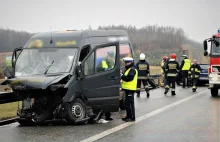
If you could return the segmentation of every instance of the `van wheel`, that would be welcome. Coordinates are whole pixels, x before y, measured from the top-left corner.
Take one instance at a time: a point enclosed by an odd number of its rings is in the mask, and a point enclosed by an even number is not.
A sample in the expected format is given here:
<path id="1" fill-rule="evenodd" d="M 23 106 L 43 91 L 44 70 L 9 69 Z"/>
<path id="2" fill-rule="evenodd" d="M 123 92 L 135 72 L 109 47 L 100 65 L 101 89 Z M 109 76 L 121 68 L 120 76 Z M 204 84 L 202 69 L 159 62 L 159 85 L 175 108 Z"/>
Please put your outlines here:
<path id="1" fill-rule="evenodd" d="M 70 123 L 75 123 L 76 120 L 81 120 L 85 118 L 86 113 L 85 108 L 86 108 L 84 102 L 80 99 L 78 98 L 71 102 L 68 108 L 68 116 L 67 116 Z"/>
<path id="2" fill-rule="evenodd" d="M 211 95 L 214 97 L 218 96 L 218 88 L 211 88 Z"/>

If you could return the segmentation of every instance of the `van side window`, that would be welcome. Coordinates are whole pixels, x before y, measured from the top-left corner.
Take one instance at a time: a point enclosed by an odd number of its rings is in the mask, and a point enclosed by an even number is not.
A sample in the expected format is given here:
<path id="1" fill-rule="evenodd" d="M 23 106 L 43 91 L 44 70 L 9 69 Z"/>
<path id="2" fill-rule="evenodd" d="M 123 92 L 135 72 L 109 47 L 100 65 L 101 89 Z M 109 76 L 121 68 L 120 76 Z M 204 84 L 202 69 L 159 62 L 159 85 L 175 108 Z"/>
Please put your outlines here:
<path id="1" fill-rule="evenodd" d="M 94 51 L 87 59 L 84 63 L 83 66 L 84 71 L 83 69 L 84 72 L 84 75 L 89 75 L 94 74 Z"/>
<path id="2" fill-rule="evenodd" d="M 126 57 L 133 57 L 132 54 L 130 45 L 127 43 L 123 44 L 120 44 L 119 51 L 120 49 L 120 67 L 122 68 L 124 66 L 123 63 L 123 58 Z"/>
<path id="3" fill-rule="evenodd" d="M 107 46 L 109 47 L 99 48 L 95 51 L 95 62 L 96 72 L 101 72 L 111 70 L 115 67 L 116 53 L 116 46 Z"/>

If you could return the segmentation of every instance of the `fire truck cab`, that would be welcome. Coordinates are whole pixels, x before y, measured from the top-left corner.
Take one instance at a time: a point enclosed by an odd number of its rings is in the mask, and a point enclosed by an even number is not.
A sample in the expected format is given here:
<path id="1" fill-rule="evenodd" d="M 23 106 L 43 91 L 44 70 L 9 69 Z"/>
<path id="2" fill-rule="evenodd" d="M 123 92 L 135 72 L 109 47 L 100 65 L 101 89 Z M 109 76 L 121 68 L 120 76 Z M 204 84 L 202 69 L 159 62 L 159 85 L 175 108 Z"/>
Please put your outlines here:
<path id="1" fill-rule="evenodd" d="M 218 91 L 220 87 L 220 45 L 219 47 L 220 41 L 220 29 L 219 29 L 217 34 L 214 34 L 211 38 L 204 40 L 203 44 L 204 48 L 204 56 L 209 56 L 210 58 L 210 63 L 208 71 L 209 73 L 209 89 L 211 90 L 211 94 L 213 97 L 218 96 Z M 208 49 L 208 42 L 212 43 L 211 44 L 210 49 Z"/>

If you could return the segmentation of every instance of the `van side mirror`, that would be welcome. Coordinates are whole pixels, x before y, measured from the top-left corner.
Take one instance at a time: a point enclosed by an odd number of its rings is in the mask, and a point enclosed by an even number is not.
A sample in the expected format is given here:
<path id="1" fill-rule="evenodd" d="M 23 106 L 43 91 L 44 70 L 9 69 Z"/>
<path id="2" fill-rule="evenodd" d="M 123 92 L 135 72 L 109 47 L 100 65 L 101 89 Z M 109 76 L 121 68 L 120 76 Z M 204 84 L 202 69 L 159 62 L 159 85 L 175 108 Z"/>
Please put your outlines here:
<path id="1" fill-rule="evenodd" d="M 77 74 L 80 79 L 84 79 L 84 73 L 83 72 L 81 63 L 79 63 L 76 68 L 76 70 Z"/>
<path id="2" fill-rule="evenodd" d="M 203 42 L 204 49 L 206 52 L 207 48 L 207 41 L 205 39 Z"/>
<path id="3" fill-rule="evenodd" d="M 12 72 L 7 68 L 3 70 L 4 76 L 8 78 L 9 79 L 14 77 Z"/>
<path id="4" fill-rule="evenodd" d="M 204 56 L 208 56 L 208 52 L 206 51 L 204 51 Z"/>

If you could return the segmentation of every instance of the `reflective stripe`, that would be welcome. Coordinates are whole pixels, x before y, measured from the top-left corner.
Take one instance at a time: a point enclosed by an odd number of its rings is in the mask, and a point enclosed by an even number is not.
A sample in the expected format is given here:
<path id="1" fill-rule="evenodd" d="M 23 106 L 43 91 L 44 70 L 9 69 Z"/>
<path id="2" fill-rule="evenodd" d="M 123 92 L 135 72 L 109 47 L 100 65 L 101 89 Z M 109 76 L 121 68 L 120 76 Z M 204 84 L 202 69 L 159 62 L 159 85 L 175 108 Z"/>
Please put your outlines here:
<path id="1" fill-rule="evenodd" d="M 191 61 L 188 59 L 184 59 L 184 65 L 182 69 L 183 70 L 189 70 L 191 65 Z"/>
<path id="2" fill-rule="evenodd" d="M 200 75 L 195 75 L 195 78 L 198 78 L 199 76 Z M 193 78 L 193 75 L 191 75 L 191 78 Z"/>
<path id="3" fill-rule="evenodd" d="M 148 77 L 139 76 L 138 79 L 145 80 L 149 79 L 148 78 Z"/>
<path id="4" fill-rule="evenodd" d="M 173 77 L 177 75 L 177 74 L 172 73 L 168 73 L 167 76 L 169 76 Z"/>
<path id="5" fill-rule="evenodd" d="M 122 83 L 122 87 L 123 89 L 132 90 L 137 90 L 137 84 L 138 72 L 135 68 L 136 73 L 133 80 L 128 82 L 124 81 Z M 130 68 L 123 74 L 126 76 L 127 76 L 131 68 Z"/>
<path id="6" fill-rule="evenodd" d="M 138 90 L 142 90 L 139 88 L 135 89 Z"/>
<path id="7" fill-rule="evenodd" d="M 148 85 L 144 87 L 147 89 L 150 87 Z"/>
<path id="8" fill-rule="evenodd" d="M 171 91 L 175 91 L 175 88 L 172 88 Z"/>
<path id="9" fill-rule="evenodd" d="M 194 89 L 197 87 L 195 86 L 191 87 Z"/>
<path id="10" fill-rule="evenodd" d="M 167 85 L 166 84 L 165 88 L 169 89 L 169 86 Z"/>

